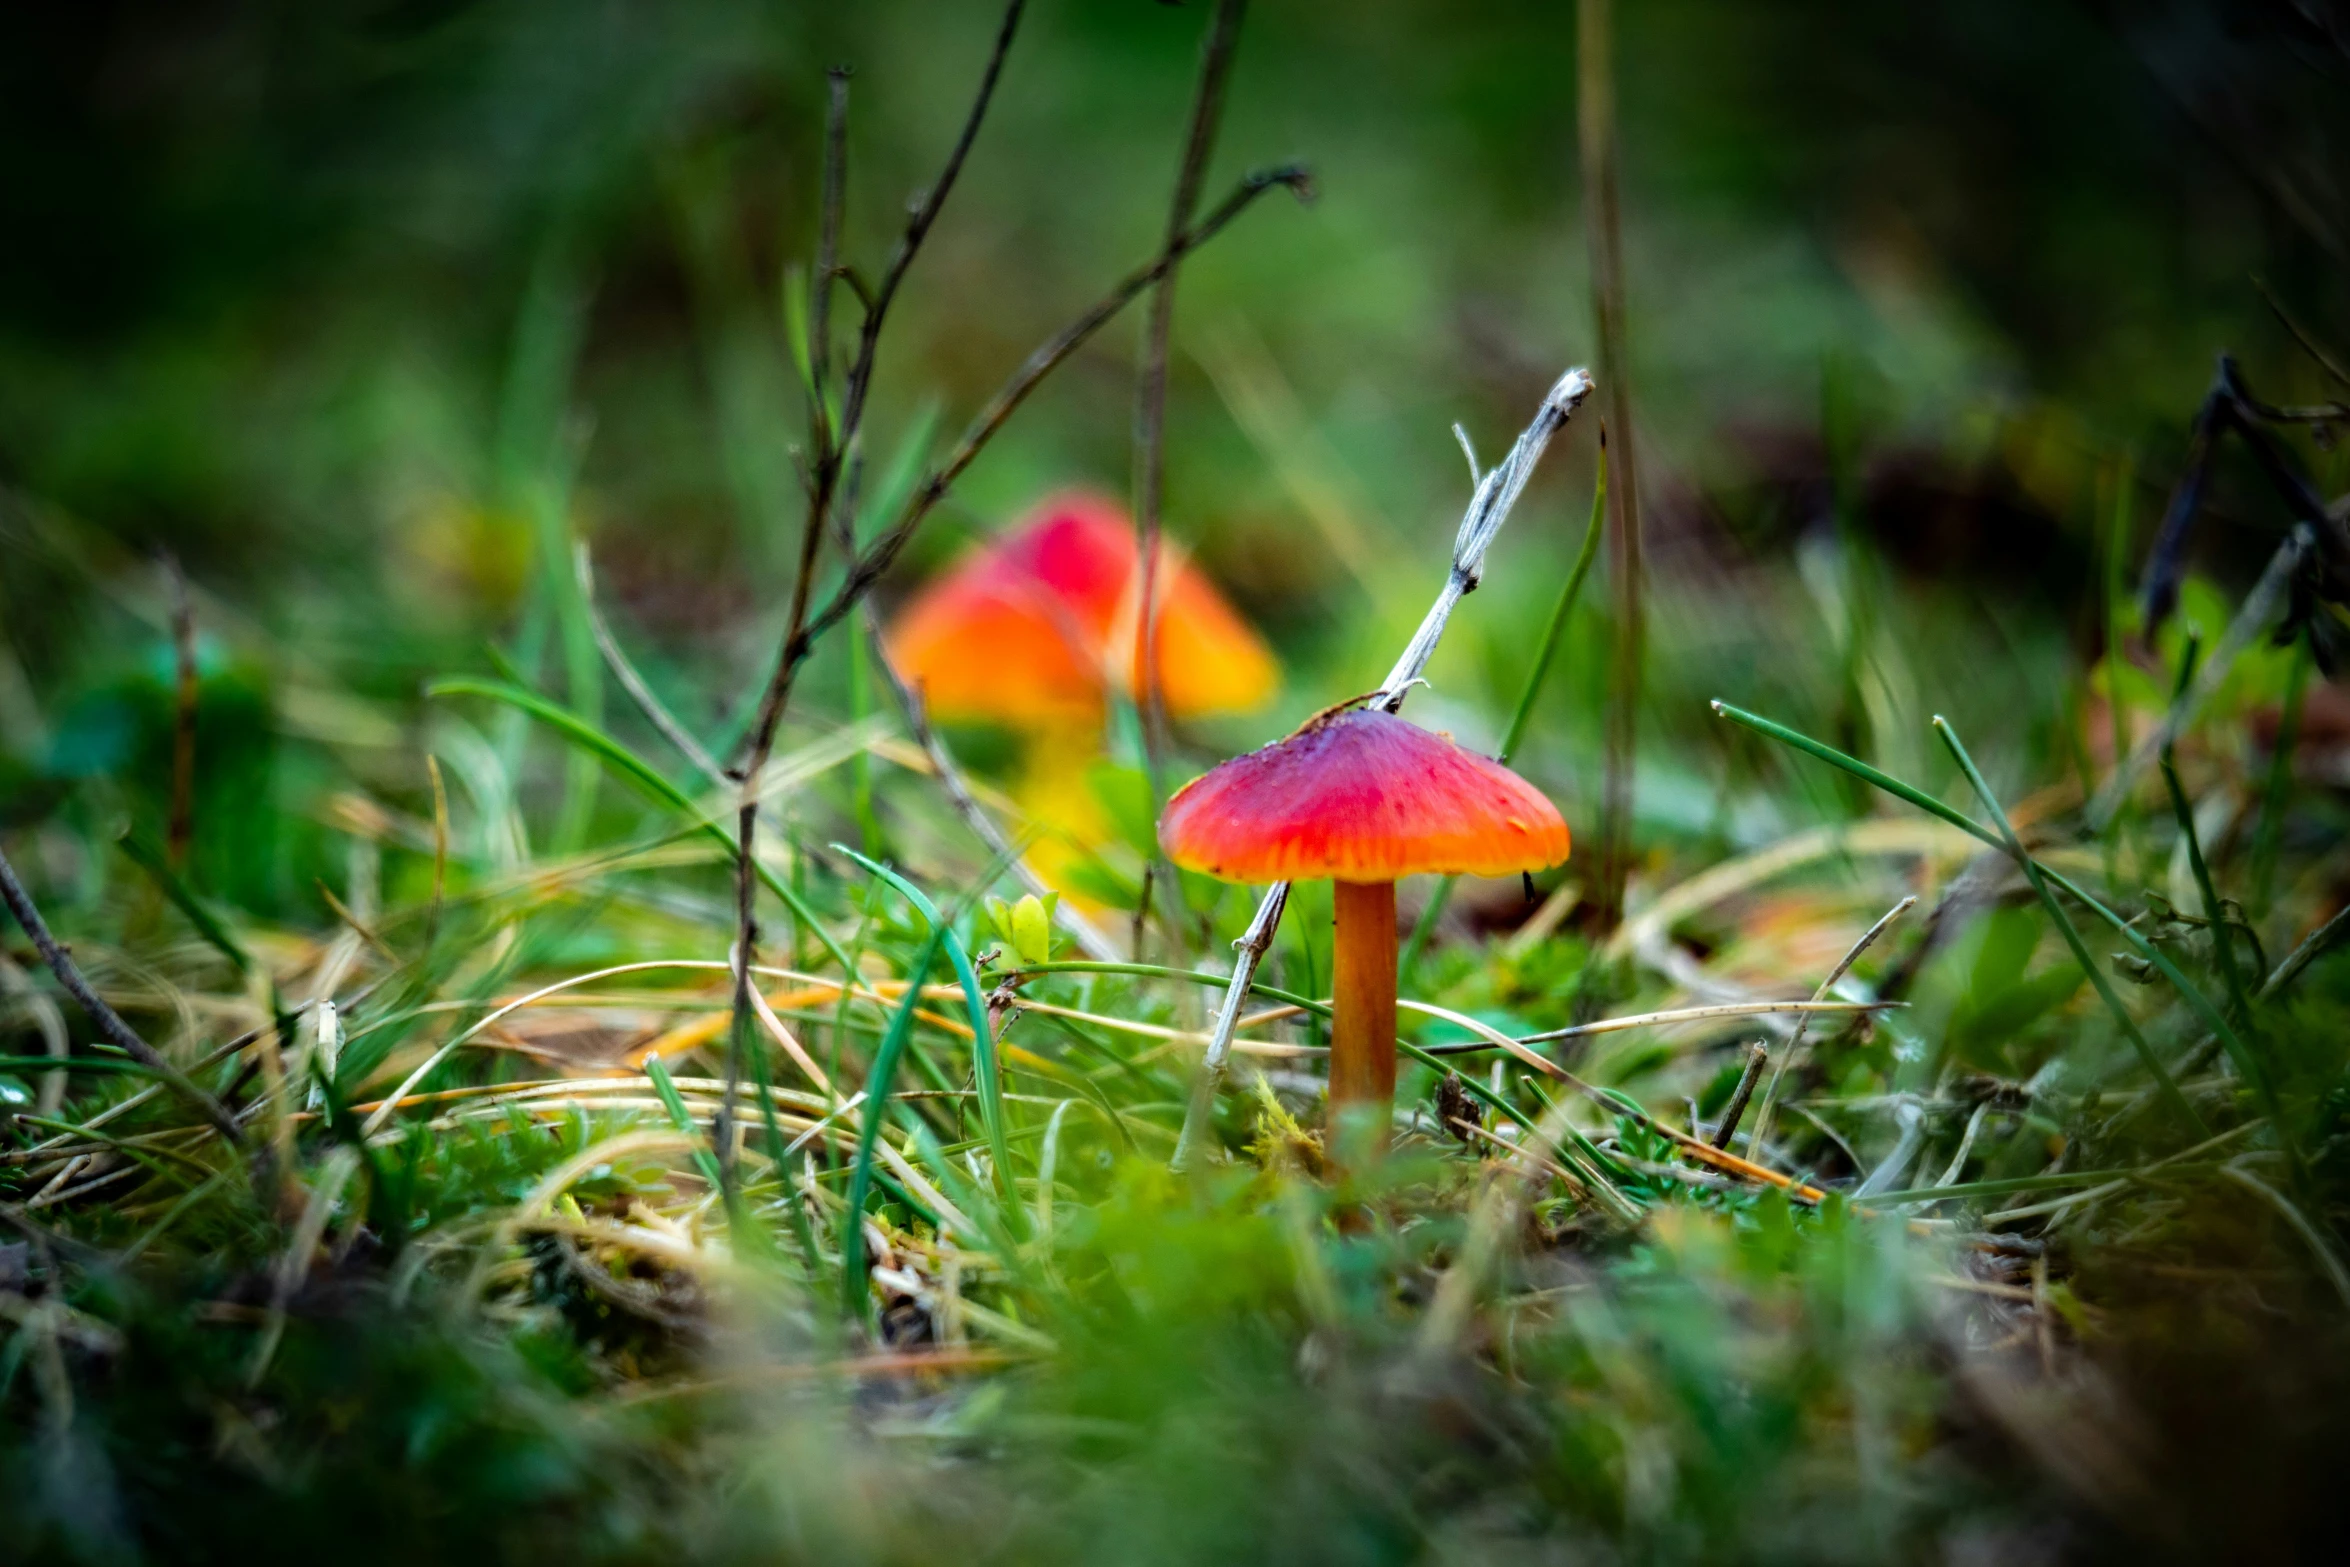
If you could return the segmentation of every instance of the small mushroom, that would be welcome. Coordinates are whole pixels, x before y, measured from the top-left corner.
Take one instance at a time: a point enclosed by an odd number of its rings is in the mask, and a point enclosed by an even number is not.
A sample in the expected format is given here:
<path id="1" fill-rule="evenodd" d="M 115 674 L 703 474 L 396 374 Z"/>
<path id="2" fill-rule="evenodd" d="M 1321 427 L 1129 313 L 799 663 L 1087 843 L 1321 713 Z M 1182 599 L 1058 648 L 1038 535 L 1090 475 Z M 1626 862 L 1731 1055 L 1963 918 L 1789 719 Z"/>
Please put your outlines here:
<path id="1" fill-rule="evenodd" d="M 1053 498 L 1007 536 L 977 551 L 917 596 L 896 618 L 886 639 L 890 660 L 903 678 L 923 691 L 929 711 L 941 719 L 992 721 L 1030 732 L 1099 722 L 1112 686 L 1133 696 L 1142 682 L 1140 549 L 1122 510 L 1106 500 L 1076 493 Z M 1270 651 L 1207 579 L 1163 544 L 1154 589 L 1162 696 L 1168 713 L 1178 718 L 1254 708 L 1270 697 L 1278 676 Z"/>
<path id="2" fill-rule="evenodd" d="M 1175 864 L 1229 881 L 1263 883 L 1331 878 L 1336 916 L 1329 1093 L 1333 1123 L 1359 1116 L 1382 1145 L 1391 1119 L 1396 1069 L 1397 930 L 1395 881 L 1413 873 L 1498 876 L 1560 864 L 1569 853 L 1569 832 L 1557 809 L 1529 783 L 1498 763 L 1381 710 L 1349 707 L 1321 712 L 1287 738 L 1221 765 L 1175 794 L 1160 822 L 1160 841 Z"/>
<path id="3" fill-rule="evenodd" d="M 1001 724 L 1021 737 L 1023 757 L 1014 792 L 1029 818 L 1052 829 L 1028 851 L 1031 868 L 1073 896 L 1083 887 L 1072 873 L 1110 828 L 1088 782 L 1112 688 L 1133 695 L 1140 683 L 1140 548 L 1121 508 L 1083 493 L 1049 499 L 1015 529 L 973 553 L 916 596 L 892 622 L 884 649 L 899 677 L 920 691 L 930 715 L 945 721 Z M 1205 577 L 1163 544 L 1153 594 L 1164 707 L 1176 719 L 1255 708 L 1271 696 L 1279 675 L 1270 650 Z"/>

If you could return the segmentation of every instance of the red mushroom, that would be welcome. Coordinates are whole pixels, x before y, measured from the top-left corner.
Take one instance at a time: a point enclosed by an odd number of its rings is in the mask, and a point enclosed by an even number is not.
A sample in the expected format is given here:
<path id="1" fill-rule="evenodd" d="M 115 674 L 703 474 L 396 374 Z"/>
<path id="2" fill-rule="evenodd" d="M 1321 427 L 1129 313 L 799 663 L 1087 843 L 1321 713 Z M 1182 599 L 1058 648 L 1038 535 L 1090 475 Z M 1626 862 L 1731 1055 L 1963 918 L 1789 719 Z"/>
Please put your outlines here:
<path id="1" fill-rule="evenodd" d="M 1160 822 L 1160 841 L 1175 864 L 1231 881 L 1263 883 L 1331 878 L 1336 917 L 1329 1091 L 1333 1122 L 1353 1113 L 1370 1120 L 1381 1143 L 1391 1114 L 1396 1070 L 1397 921 L 1394 882 L 1404 876 L 1424 873 L 1494 876 L 1549 867 L 1568 857 L 1569 833 L 1557 809 L 1534 787 L 1499 763 L 1381 710 L 1348 708 L 1325 711 L 1280 742 L 1228 761 L 1176 793 Z"/>

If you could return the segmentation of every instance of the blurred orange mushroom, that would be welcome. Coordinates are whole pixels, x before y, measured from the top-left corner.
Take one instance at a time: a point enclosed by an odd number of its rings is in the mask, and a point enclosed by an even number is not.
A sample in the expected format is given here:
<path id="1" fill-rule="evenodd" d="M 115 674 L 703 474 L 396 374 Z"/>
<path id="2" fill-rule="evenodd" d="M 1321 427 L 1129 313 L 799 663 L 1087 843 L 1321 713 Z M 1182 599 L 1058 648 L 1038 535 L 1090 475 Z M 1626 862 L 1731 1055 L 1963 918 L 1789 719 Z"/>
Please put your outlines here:
<path id="1" fill-rule="evenodd" d="M 1086 783 L 1113 691 L 1139 702 L 1143 671 L 1140 546 L 1121 506 L 1095 495 L 1074 491 L 1049 498 L 1009 533 L 976 549 L 914 597 L 892 621 L 884 648 L 899 677 L 920 692 L 931 716 L 951 722 L 988 722 L 1016 730 L 1026 738 L 1026 769 L 1017 789 L 1024 810 L 1065 837 L 1098 839 L 1107 827 Z M 1279 670 L 1266 644 L 1204 576 L 1163 540 L 1154 589 L 1160 697 L 1169 716 L 1179 719 L 1250 710 L 1271 698 Z M 1047 880 L 1073 893 L 1057 873 L 1071 857 L 1047 844 L 1030 861 Z"/>
<path id="2" fill-rule="evenodd" d="M 950 721 L 992 721 L 1028 731 L 1101 721 L 1111 687 L 1136 699 L 1145 667 L 1140 634 L 1140 549 L 1122 509 L 1101 497 L 1074 493 L 1053 497 L 1008 535 L 977 550 L 905 606 L 887 633 L 887 652 L 902 678 L 922 691 L 930 713 Z M 1167 712 L 1178 718 L 1252 709 L 1271 697 L 1279 674 L 1269 649 L 1208 580 L 1163 541 L 1155 586 L 1159 679 Z"/>

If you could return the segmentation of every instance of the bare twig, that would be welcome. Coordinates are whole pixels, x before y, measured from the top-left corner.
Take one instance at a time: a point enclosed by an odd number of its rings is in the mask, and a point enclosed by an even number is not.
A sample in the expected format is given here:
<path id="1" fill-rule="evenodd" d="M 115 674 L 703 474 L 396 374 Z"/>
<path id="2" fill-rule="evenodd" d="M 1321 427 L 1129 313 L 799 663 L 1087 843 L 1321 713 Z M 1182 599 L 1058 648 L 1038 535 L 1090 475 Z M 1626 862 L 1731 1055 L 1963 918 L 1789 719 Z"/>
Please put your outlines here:
<path id="1" fill-rule="evenodd" d="M 1451 428 L 1454 436 L 1465 458 L 1473 491 L 1482 481 L 1483 475 L 1470 434 L 1461 422 L 1455 421 Z"/>
<path id="2" fill-rule="evenodd" d="M 793 660 L 803 658 L 814 641 L 849 613 L 894 562 L 936 504 L 1038 384 L 1180 259 L 1210 240 L 1267 190 L 1284 186 L 1305 200 L 1312 194 L 1311 178 L 1302 166 L 1288 165 L 1248 175 L 1224 201 L 1184 235 L 1181 242 L 1118 282 L 1101 300 L 1030 355 L 969 425 L 948 458 L 919 485 L 898 519 L 863 551 L 822 608 L 810 616 L 807 627 L 794 645 Z"/>
<path id="3" fill-rule="evenodd" d="M 4 853 L 0 853 L 0 901 L 5 903 L 59 982 L 92 1020 L 101 1035 L 179 1091 L 233 1144 L 241 1141 L 237 1123 L 213 1096 L 185 1076 L 126 1023 L 90 986 L 63 947 L 55 939 Z"/>
<path id="4" fill-rule="evenodd" d="M 880 280 L 866 301 L 857 357 L 851 367 L 844 396 L 836 455 L 848 447 L 859 429 L 870 385 L 880 334 L 897 291 L 954 185 L 988 110 L 1027 0 L 1009 0 L 971 108 L 938 178 L 910 208 L 905 229 Z"/>
<path id="5" fill-rule="evenodd" d="M 1139 696 L 1145 772 L 1155 814 L 1162 797 L 1162 759 L 1166 743 L 1164 698 L 1158 661 L 1158 561 L 1164 488 L 1165 412 L 1169 345 L 1178 272 L 1171 264 L 1155 284 L 1144 336 L 1135 421 L 1135 503 L 1140 549 L 1137 647 L 1142 671 Z M 1191 225 L 1220 123 L 1224 93 L 1247 0 L 1218 0 L 1201 47 L 1199 75 L 1165 235 L 1165 248 L 1171 252 Z M 1180 917 L 1180 878 L 1159 878 Z"/>
<path id="6" fill-rule="evenodd" d="M 1549 391 L 1534 418 L 1502 461 L 1483 476 L 1458 530 L 1446 583 L 1370 705 L 1390 713 L 1399 709 L 1411 686 L 1419 681 L 1460 600 L 1480 583 L 1485 556 L 1551 439 L 1589 395 L 1593 383 L 1588 373 L 1577 367 L 1566 372 Z M 1245 934 L 1237 943 L 1234 969 L 1192 1089 L 1183 1126 L 1171 1163 L 1175 1169 L 1184 1169 L 1203 1135 L 1226 1070 L 1234 1031 L 1253 980 L 1284 909 L 1290 885 L 1279 882 L 1267 890 Z"/>
<path id="7" fill-rule="evenodd" d="M 720 1174 L 732 1194 L 735 1104 L 751 1032 L 750 968 L 755 944 L 756 831 L 762 778 L 799 664 L 817 632 L 808 623 L 815 572 L 847 453 L 855 447 L 888 307 L 951 192 L 988 109 L 1027 0 L 1010 0 L 968 116 L 937 180 L 911 208 L 904 231 L 863 318 L 857 355 L 849 371 L 837 433 L 830 431 L 822 383 L 810 387 L 811 421 L 818 438 L 809 508 L 803 528 L 786 629 L 752 727 L 738 805 L 734 1014 L 723 1096 L 713 1135 Z M 845 123 L 845 85 L 835 76 L 827 132 Z M 828 290 L 833 271 L 820 265 L 814 282 L 820 296 Z M 824 218 L 831 223 L 838 214 L 829 207 Z"/>
<path id="8" fill-rule="evenodd" d="M 2194 420 L 2187 457 L 2143 571 L 2141 594 L 2147 634 L 2158 628 L 2175 607 L 2188 538 L 2200 507 L 2217 438 L 2232 430 L 2249 450 L 2270 485 L 2298 523 L 2308 528 L 2338 571 L 2350 562 L 2350 535 L 2343 518 L 2334 515 L 2290 465 L 2261 422 L 2328 422 L 2330 410 L 2277 408 L 2260 402 L 2249 390 L 2233 357 L 2220 354 L 2213 382 Z"/>
<path id="9" fill-rule="evenodd" d="M 1609 562 L 1615 609 L 1605 730 L 1597 896 L 1602 927 L 1611 928 L 1621 917 L 1630 865 L 1637 719 L 1642 673 L 1644 626 L 1640 505 L 1627 357 L 1613 58 L 1613 0 L 1578 0 L 1578 124 L 1600 377 L 1607 383 L 1606 422 L 1617 442 L 1609 495 Z"/>
<path id="10" fill-rule="evenodd" d="M 1731 1099 L 1720 1120 L 1712 1140 L 1713 1146 L 1720 1149 L 1728 1149 L 1753 1093 L 1763 1068 L 1769 1061 L 1768 1049 L 1760 1041 L 1750 1044 L 1746 1061 Z"/>
<path id="11" fill-rule="evenodd" d="M 1291 167 L 1251 176 L 1222 204 L 1053 339 L 1036 350 L 974 421 L 949 457 L 911 496 L 897 521 L 848 563 L 843 579 L 820 610 L 809 610 L 814 569 L 846 454 L 855 445 L 879 327 L 895 289 L 961 165 L 991 95 L 1025 0 L 1011 1 L 972 113 L 938 183 L 918 206 L 865 319 L 857 363 L 852 367 L 836 441 L 817 464 L 787 626 L 751 735 L 737 814 L 735 1034 L 716 1138 L 722 1173 L 731 1181 L 733 1114 L 751 1014 L 748 967 L 756 937 L 754 840 L 760 779 L 798 670 L 819 637 L 853 610 L 896 560 L 930 511 L 1036 385 L 1139 293 L 1213 236 L 1265 191 L 1278 183 L 1304 194 L 1311 190 L 1303 169 Z"/>

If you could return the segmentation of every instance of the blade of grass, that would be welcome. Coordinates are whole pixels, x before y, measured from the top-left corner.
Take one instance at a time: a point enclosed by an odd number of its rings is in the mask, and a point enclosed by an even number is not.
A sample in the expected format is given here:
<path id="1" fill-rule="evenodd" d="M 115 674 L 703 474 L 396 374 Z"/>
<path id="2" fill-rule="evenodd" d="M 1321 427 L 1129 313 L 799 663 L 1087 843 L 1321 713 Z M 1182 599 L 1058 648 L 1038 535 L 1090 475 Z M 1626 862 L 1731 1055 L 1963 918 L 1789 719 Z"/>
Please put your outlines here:
<path id="1" fill-rule="evenodd" d="M 1579 551 L 1552 609 L 1542 639 L 1528 673 L 1496 758 L 1503 766 L 1508 766 L 1521 740 L 1567 622 L 1596 557 L 1604 529 L 1607 494 L 1607 451 L 1603 432 L 1599 448 L 1597 475 L 1590 519 Z M 1422 951 L 1445 910 L 1457 878 L 1445 875 L 1438 882 L 1408 938 L 1399 963 L 1399 984 L 1409 983 Z"/>
<path id="2" fill-rule="evenodd" d="M 910 1039 L 923 985 L 943 943 L 944 929 L 936 924 L 907 974 L 908 989 L 875 1053 L 864 1094 L 857 1147 L 851 1168 L 849 1194 L 841 1243 L 843 1304 L 845 1314 L 860 1322 L 870 1322 L 870 1292 L 866 1279 L 866 1249 L 863 1229 L 864 1207 L 873 1187 L 875 1151 L 883 1122 L 887 1119 L 888 1097 L 898 1061 Z"/>
<path id="3" fill-rule="evenodd" d="M 155 1078 L 168 1082 L 172 1078 L 169 1072 L 133 1059 L 83 1055 L 60 1057 L 45 1056 L 0 1056 L 0 1072 L 87 1072 L 103 1074 L 111 1073 Z"/>
<path id="4" fill-rule="evenodd" d="M 1873 767 L 1797 731 L 1722 701 L 1710 703 L 1715 712 L 1855 775 L 1877 787 L 1944 820 L 2011 858 L 2019 852 L 2003 839 L 1945 803 Z M 2247 1052 L 2241 1039 L 2216 1006 L 2192 983 L 2170 958 L 2119 915 L 2061 871 L 2035 862 L 2037 873 L 2102 919 L 2133 952 L 2158 970 L 2221 1041 L 2250 1080 L 2257 1076 L 2257 1064 L 2246 1068 Z M 2280 1138 L 2291 1140 L 2280 1126 Z"/>
<path id="5" fill-rule="evenodd" d="M 900 892 L 920 912 L 929 925 L 934 938 L 942 938 L 962 991 L 973 1032 L 972 1056 L 983 1126 L 995 1167 L 995 1181 L 1008 1216 L 1006 1223 L 1017 1230 L 1020 1222 L 1007 1133 L 999 1064 L 985 998 L 966 947 L 948 920 L 919 888 L 895 871 L 837 842 L 833 847 Z"/>
<path id="6" fill-rule="evenodd" d="M 646 1062 L 646 1072 L 675 1129 L 693 1142 L 693 1155 L 697 1168 L 715 1191 L 722 1187 L 720 1170 L 716 1159 L 701 1136 L 698 1128 L 665 1064 L 655 1057 Z"/>
<path id="7" fill-rule="evenodd" d="M 2123 615 L 2130 598 L 2126 557 L 2132 518 L 2134 465 L 2125 455 L 2113 473 L 2113 507 L 2104 538 L 2102 626 L 2113 765 L 2117 776 L 2129 754 L 2130 721 L 2123 681 Z M 2118 801 L 2107 838 L 2107 870 L 2109 882 L 2116 881 L 2121 846 L 2129 831 L 2127 800 Z"/>
<path id="8" fill-rule="evenodd" d="M 2007 853 L 2009 846 L 2000 836 L 1944 802 L 1864 762 L 1786 726 L 1717 699 L 1709 704 L 1714 712 L 1837 767 L 1886 792 L 1959 828 L 1991 847 Z"/>
<path id="9" fill-rule="evenodd" d="M 2257 1038 L 2251 1005 L 2234 951 L 2233 930 L 2221 903 L 2200 840 L 2192 807 L 2179 778 L 2174 744 L 2166 743 L 2159 754 L 2159 765 L 2203 907 L 2223 981 L 2248 1038 Z M 2182 660 L 2176 695 L 2183 692 L 2192 678 L 2199 644 L 2190 634 Z"/>
<path id="10" fill-rule="evenodd" d="M 1007 976 L 1014 981 L 1031 974 L 1078 973 L 1116 974 L 1173 980 L 1221 988 L 1229 982 L 1224 975 L 1162 965 L 1078 960 L 1056 960 L 1042 963 L 1023 964 Z M 1331 1014 L 1329 1004 L 1252 980 L 1251 993 L 1287 1005 L 1295 1006 L 1325 1018 Z"/>
<path id="11" fill-rule="evenodd" d="M 764 1144 L 776 1179 L 784 1189 L 783 1203 L 811 1285 L 819 1276 L 821 1266 L 813 1231 L 803 1206 L 791 1188 L 788 1149 L 778 1121 L 767 1055 L 763 1048 L 750 1051 L 750 1066 L 761 1109 Z M 746 1026 L 738 1018 L 736 1027 Z"/>
<path id="12" fill-rule="evenodd" d="M 1872 1195 L 1868 1200 L 1872 1206 L 1882 1207 L 1931 1202 L 1945 1198 L 1988 1197 L 2132 1181 L 2151 1173 L 2177 1173 L 2198 1172 L 2212 1168 L 2209 1162 L 2166 1163 L 2145 1169 L 2113 1169 L 2096 1171 L 2054 1172 L 2039 1175 L 1985 1180 L 1942 1186 L 1907 1188 Z"/>
<path id="13" fill-rule="evenodd" d="M 2077 927 L 2057 899 L 2037 862 L 2025 853 L 2002 806 L 1947 720 L 1936 714 L 1931 723 L 1987 809 L 1998 823 L 2005 849 L 2018 864 L 2075 959 L 2156 1082 L 2163 1097 L 2201 1137 L 2211 1135 L 2207 1125 L 2189 1103 L 2087 949 Z"/>

